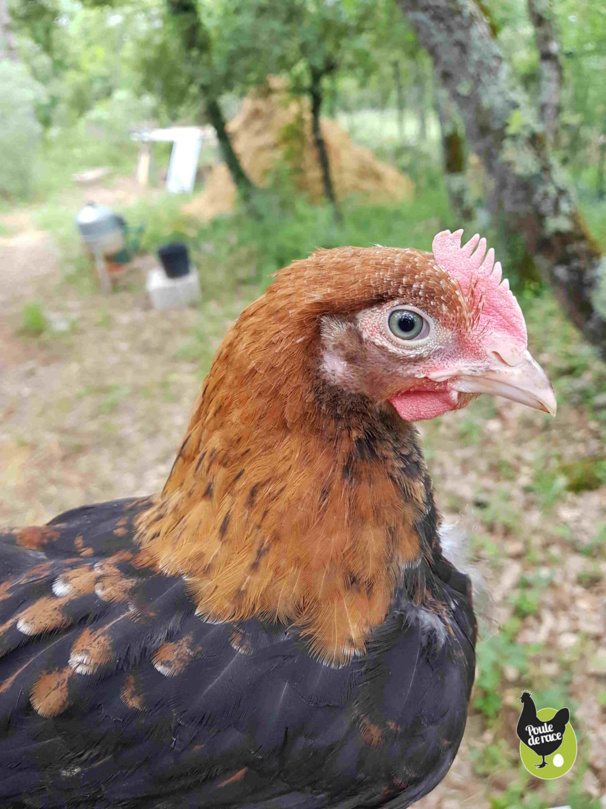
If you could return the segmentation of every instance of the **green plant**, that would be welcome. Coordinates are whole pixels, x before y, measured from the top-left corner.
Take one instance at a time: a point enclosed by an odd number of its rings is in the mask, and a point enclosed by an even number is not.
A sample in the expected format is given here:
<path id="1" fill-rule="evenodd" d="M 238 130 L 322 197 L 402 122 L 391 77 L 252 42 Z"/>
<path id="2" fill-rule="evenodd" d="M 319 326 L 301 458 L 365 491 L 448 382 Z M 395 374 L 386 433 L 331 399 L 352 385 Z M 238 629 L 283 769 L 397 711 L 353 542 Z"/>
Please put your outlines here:
<path id="1" fill-rule="evenodd" d="M 513 501 L 510 490 L 504 486 L 496 486 L 489 494 L 485 509 L 481 514 L 482 522 L 492 529 L 499 528 L 514 532 L 520 527 L 521 515 L 519 510 Z"/>
<path id="2" fill-rule="evenodd" d="M 505 668 L 510 667 L 523 674 L 527 671 L 527 653 L 523 646 L 515 640 L 518 626 L 517 621 L 510 621 L 504 626 L 499 634 L 479 642 L 477 649 L 478 659 L 478 675 L 474 691 L 473 706 L 482 712 L 489 722 L 494 722 L 500 714 L 502 706 L 502 681 Z"/>
<path id="3" fill-rule="evenodd" d="M 552 804 L 539 795 L 528 790 L 528 779 L 522 776 L 514 783 L 510 785 L 499 795 L 492 795 L 490 798 L 490 809 L 544 809 Z"/>
<path id="4" fill-rule="evenodd" d="M 132 393 L 132 387 L 129 385 L 110 385 L 99 403 L 99 411 L 104 415 L 110 415 L 116 411 L 122 401 L 130 397 Z"/>
<path id="5" fill-rule="evenodd" d="M 589 589 L 601 583 L 603 576 L 601 563 L 597 560 L 590 560 L 585 569 L 579 572 L 577 579 L 578 583 L 584 588 Z"/>
<path id="6" fill-rule="evenodd" d="M 0 156 L 0 196 L 15 197 L 25 197 L 31 194 L 34 180 L 35 160 L 40 138 L 41 128 L 35 116 L 35 103 L 44 96 L 44 88 L 31 77 L 23 65 L 4 60 L 0 62 Z"/>
<path id="7" fill-rule="evenodd" d="M 200 234 L 200 226 L 182 210 L 184 206 L 182 197 L 166 193 L 152 199 L 142 198 L 132 205 L 120 212 L 131 227 L 144 226 L 139 247 L 142 252 L 153 252 L 163 244 L 173 241 L 184 241 L 191 244 L 194 248 Z"/>
<path id="8" fill-rule="evenodd" d="M 606 523 L 597 523 L 595 534 L 591 537 L 587 538 L 583 537 L 578 538 L 575 542 L 575 549 L 584 556 L 602 558 L 606 558 Z"/>
<path id="9" fill-rule="evenodd" d="M 475 772 L 481 776 L 489 776 L 493 774 L 496 769 L 503 767 L 504 762 L 512 763 L 516 752 L 505 739 L 499 738 L 495 742 L 483 745 L 470 751 L 470 757 L 472 761 Z"/>
<path id="10" fill-rule="evenodd" d="M 443 190 L 433 190 L 409 203 L 393 206 L 368 206 L 353 198 L 343 205 L 344 222 L 336 225 L 331 208 L 327 205 L 312 205 L 280 180 L 272 188 L 256 197 L 257 216 L 252 217 L 242 207 L 232 215 L 216 219 L 197 232 L 193 245 L 197 245 L 196 258 L 199 263 L 202 284 L 206 284 L 209 275 L 231 284 L 246 282 L 265 287 L 273 273 L 296 259 L 304 258 L 319 247 L 328 248 L 345 245 L 371 246 L 375 244 L 399 246 L 406 242 L 429 250 L 434 233 L 448 221 L 448 204 Z"/>
<path id="11" fill-rule="evenodd" d="M 520 618 L 536 614 L 544 591 L 547 587 L 553 578 L 553 575 L 543 575 L 540 573 L 531 573 L 522 575 L 517 588 L 510 595 L 510 600 L 514 607 L 514 614 Z"/>
<path id="12" fill-rule="evenodd" d="M 561 465 L 561 470 L 566 479 L 566 487 L 571 491 L 578 492 L 597 489 L 606 483 L 606 455 L 593 458 L 584 458 L 580 460 Z"/>
<path id="13" fill-rule="evenodd" d="M 545 510 L 551 509 L 558 501 L 567 488 L 567 481 L 565 475 L 558 470 L 553 470 L 540 466 L 535 473 L 531 486 Z"/>
<path id="14" fill-rule="evenodd" d="M 22 308 L 21 315 L 21 324 L 20 333 L 32 337 L 39 337 L 50 330 L 50 324 L 41 303 L 37 301 L 27 302 Z"/>

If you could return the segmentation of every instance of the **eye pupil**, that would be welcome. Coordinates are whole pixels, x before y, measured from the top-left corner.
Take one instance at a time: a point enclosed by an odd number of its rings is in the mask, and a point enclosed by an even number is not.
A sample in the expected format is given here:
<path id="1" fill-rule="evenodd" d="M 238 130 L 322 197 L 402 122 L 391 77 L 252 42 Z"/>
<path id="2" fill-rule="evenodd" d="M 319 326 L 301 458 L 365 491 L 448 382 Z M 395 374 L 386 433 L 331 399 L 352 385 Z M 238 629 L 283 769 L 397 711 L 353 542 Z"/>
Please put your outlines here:
<path id="1" fill-rule="evenodd" d="M 396 309 L 389 315 L 389 328 L 393 335 L 402 340 L 413 340 L 419 337 L 425 336 L 427 332 L 427 321 L 417 312 L 405 309 Z"/>
<path id="2" fill-rule="evenodd" d="M 398 327 L 402 332 L 407 333 L 411 332 L 415 329 L 416 325 L 416 320 L 414 316 L 410 313 L 403 313 L 398 316 Z"/>

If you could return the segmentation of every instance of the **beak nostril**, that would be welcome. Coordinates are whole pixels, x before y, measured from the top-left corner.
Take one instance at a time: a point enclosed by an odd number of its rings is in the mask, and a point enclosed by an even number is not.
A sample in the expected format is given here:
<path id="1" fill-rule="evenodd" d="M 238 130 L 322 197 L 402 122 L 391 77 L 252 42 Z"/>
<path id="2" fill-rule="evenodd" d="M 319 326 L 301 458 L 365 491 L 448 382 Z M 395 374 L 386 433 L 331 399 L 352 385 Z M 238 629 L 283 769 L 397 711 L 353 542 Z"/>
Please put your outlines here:
<path id="1" fill-rule="evenodd" d="M 504 348 L 494 349 L 491 352 L 499 361 L 511 367 L 518 366 L 525 356 L 514 350 L 502 347 Z"/>

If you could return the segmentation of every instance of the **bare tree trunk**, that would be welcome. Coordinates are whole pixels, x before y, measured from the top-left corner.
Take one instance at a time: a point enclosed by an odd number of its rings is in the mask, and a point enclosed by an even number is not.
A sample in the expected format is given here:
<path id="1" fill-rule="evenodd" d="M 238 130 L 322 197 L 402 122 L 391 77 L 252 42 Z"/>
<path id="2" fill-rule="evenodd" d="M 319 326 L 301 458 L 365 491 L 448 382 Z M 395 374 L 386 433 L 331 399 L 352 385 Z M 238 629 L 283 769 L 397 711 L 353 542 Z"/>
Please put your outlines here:
<path id="1" fill-rule="evenodd" d="M 560 48 L 554 18 L 553 3 L 549 0 L 528 0 L 528 7 L 529 15 L 535 31 L 535 38 L 540 60 L 540 114 L 549 144 L 557 147 L 558 137 L 558 127 L 561 104 L 562 67 L 560 55 Z"/>
<path id="2" fill-rule="evenodd" d="M 606 194 L 605 181 L 606 145 L 606 117 L 603 119 L 602 132 L 599 139 L 598 161 L 597 172 L 596 191 L 598 199 L 603 200 Z"/>
<path id="3" fill-rule="evenodd" d="M 523 96 L 496 42 L 491 35 L 486 21 L 473 0 L 398 0 L 417 33 L 421 45 L 429 51 L 442 84 L 459 109 L 465 124 L 468 143 L 481 159 L 493 186 L 490 201 L 493 210 L 503 209 L 512 225 L 523 235 L 527 249 L 535 258 L 540 270 L 552 286 L 572 321 L 606 355 L 606 263 L 586 228 L 573 195 L 567 186 L 557 163 L 547 147 L 545 133 L 538 131 L 530 110 L 525 107 Z"/>
<path id="4" fill-rule="evenodd" d="M 425 77 L 421 66 L 417 60 L 415 63 L 415 95 L 419 121 L 419 140 L 424 144 L 427 139 L 427 123 L 426 106 Z"/>
<path id="5" fill-rule="evenodd" d="M 435 101 L 441 128 L 445 182 L 453 210 L 463 222 L 470 220 L 473 216 L 473 211 L 466 174 L 467 160 L 464 133 L 457 113 L 446 92 L 441 87 L 435 87 Z"/>
<path id="6" fill-rule="evenodd" d="M 393 63 L 394 77 L 394 81 L 396 93 L 396 102 L 397 114 L 398 130 L 400 146 L 404 146 L 404 96 L 402 82 L 400 61 L 396 58 Z"/>
<path id="7" fill-rule="evenodd" d="M 5 58 L 16 63 L 20 61 L 17 50 L 14 35 L 11 26 L 11 20 L 7 4 L 7 0 L 0 0 L 0 60 Z"/>
<path id="8" fill-rule="evenodd" d="M 326 197 L 333 207 L 335 218 L 338 222 L 342 221 L 342 216 L 340 208 L 335 192 L 331 174 L 329 158 L 321 129 L 321 110 L 323 99 L 323 94 L 321 84 L 324 72 L 311 68 L 311 79 L 309 94 L 311 103 L 312 123 L 312 132 L 319 160 L 324 191 Z"/>

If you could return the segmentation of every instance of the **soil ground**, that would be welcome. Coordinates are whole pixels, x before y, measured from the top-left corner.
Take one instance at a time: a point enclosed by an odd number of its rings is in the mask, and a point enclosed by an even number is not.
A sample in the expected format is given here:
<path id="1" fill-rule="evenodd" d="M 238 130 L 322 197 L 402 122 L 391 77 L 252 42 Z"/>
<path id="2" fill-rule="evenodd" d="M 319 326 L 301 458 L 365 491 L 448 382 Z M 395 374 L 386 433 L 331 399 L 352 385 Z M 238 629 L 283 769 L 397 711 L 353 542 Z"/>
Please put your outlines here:
<path id="1" fill-rule="evenodd" d="M 491 628 L 484 630 L 488 649 L 462 749 L 444 783 L 418 805 L 424 809 L 454 809 L 461 807 L 555 806 L 571 802 L 573 809 L 598 806 L 606 785 L 606 697 L 605 587 L 606 487 L 598 485 L 575 492 L 544 474 L 556 456 L 571 464 L 604 455 L 601 427 L 573 391 L 554 420 L 503 401 L 474 404 L 468 409 L 422 427 L 441 510 L 473 534 L 475 554 L 494 601 Z M 249 291 L 233 302 L 205 301 L 199 309 L 158 312 L 150 308 L 143 289 L 142 264 L 133 270 L 119 290 L 107 298 L 91 284 L 85 289 L 67 278 L 61 253 L 48 233 L 39 230 L 26 210 L 0 217 L 0 254 L 0 525 L 20 525 L 44 522 L 64 510 L 86 503 L 158 491 L 166 478 L 206 368 L 196 355 L 192 334 L 203 332 L 211 355 L 229 324 L 254 293 Z M 524 688 L 571 702 L 580 754 L 572 774 L 549 784 L 525 775 L 518 755 L 515 727 L 520 709 L 518 698 Z M 49 324 L 38 337 L 23 333 L 23 306 L 40 301 Z M 122 180 L 104 190 L 106 204 L 128 192 Z M 539 337 L 540 361 L 549 369 L 554 362 L 549 345 Z M 495 693 L 502 702 L 495 712 L 489 706 Z"/>

